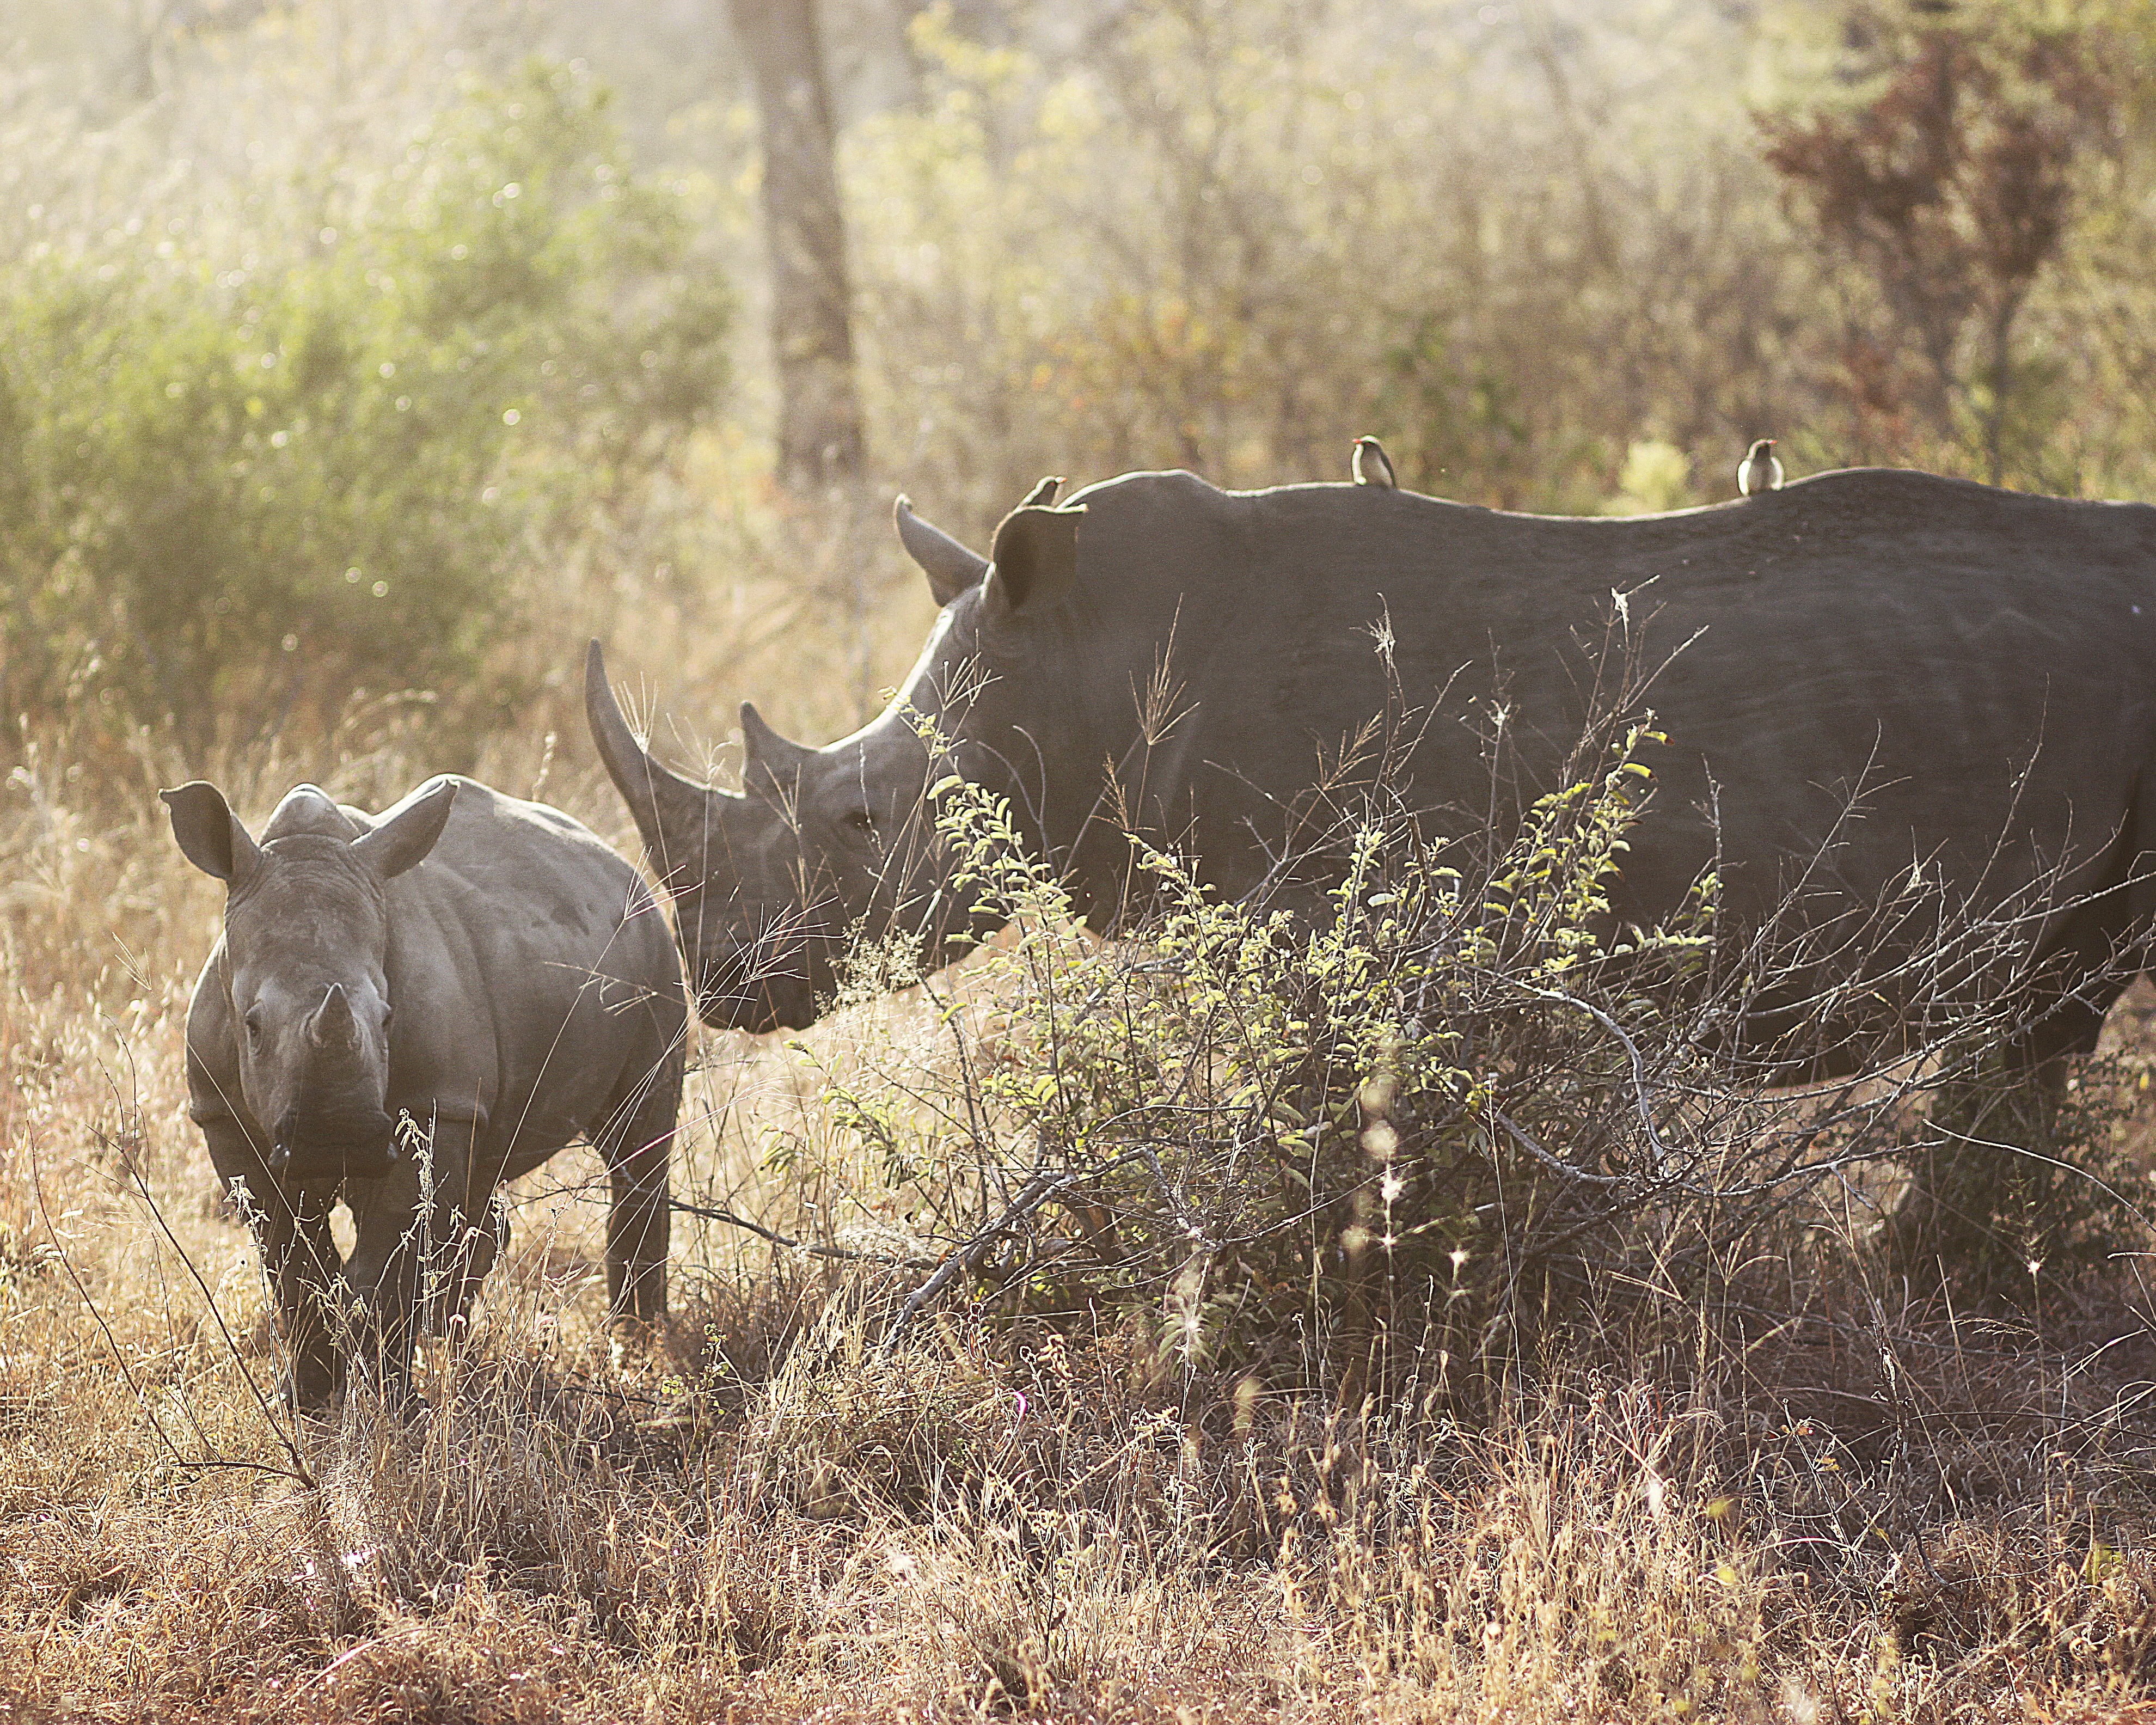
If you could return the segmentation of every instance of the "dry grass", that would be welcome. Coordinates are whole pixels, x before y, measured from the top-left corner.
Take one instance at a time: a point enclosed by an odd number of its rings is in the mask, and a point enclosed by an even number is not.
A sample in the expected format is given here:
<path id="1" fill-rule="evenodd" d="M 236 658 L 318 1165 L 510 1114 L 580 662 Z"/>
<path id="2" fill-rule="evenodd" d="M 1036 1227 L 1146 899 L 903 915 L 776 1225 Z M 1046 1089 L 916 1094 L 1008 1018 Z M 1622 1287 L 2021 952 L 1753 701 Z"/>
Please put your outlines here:
<path id="1" fill-rule="evenodd" d="M 1135 1318 L 1091 1332 L 988 1321 L 948 1306 L 887 1363 L 878 1344 L 914 1270 L 776 1250 L 738 1229 L 685 1219 L 676 1234 L 676 1315 L 656 1351 L 616 1358 L 603 1331 L 597 1167 L 574 1152 L 524 1183 L 512 1242 L 464 1345 L 430 1344 L 420 1372 L 432 1412 L 412 1422 L 356 1404 L 333 1426 L 290 1433 L 256 1397 L 277 1366 L 263 1288 L 185 1111 L 180 1039 L 188 981 L 213 932 L 217 895 L 178 859 L 147 790 L 173 771 L 152 747 L 84 773 L 61 737 L 30 750 L 0 812 L 0 1719 L 2119 1719 L 2156 1717 L 2156 1507 L 2147 1398 L 2156 1362 L 2131 1263 L 2011 1317 L 1970 1314 L 1880 1281 L 1845 1254 L 1756 1264 L 1715 1309 L 1652 1312 L 1581 1335 L 1535 1373 L 1416 1405 L 1378 1407 L 1185 1363 Z M 901 1202 L 820 1101 L 829 1076 L 897 1072 L 925 1093 L 952 1046 L 934 1009 L 911 996 L 858 1007 L 797 1040 L 706 1035 L 692 1080 L 676 1193 L 875 1256 L 916 1251 Z M 249 816 L 307 774 L 366 798 L 394 794 L 420 773 L 393 725 L 315 758 L 237 761 L 223 776 Z M 626 823 L 575 747 L 513 742 L 472 764 L 506 788 L 545 792 L 620 841 Z M 2113 1022 L 2129 1086 L 2153 1064 L 2148 996 L 2137 993 Z M 2123 1125 L 2135 1168 L 2151 1165 L 2146 1108 Z"/>

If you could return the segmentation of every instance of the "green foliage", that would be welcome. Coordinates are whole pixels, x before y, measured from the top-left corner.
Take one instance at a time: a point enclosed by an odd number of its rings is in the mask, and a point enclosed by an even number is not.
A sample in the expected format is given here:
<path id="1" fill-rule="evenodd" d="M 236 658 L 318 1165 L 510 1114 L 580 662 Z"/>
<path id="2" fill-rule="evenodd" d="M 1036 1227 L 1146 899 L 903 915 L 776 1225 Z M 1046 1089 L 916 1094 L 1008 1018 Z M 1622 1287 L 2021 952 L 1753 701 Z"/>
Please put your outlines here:
<path id="1" fill-rule="evenodd" d="M 1693 501 L 1690 459 L 1681 450 L 1658 439 L 1636 440 L 1630 445 L 1619 480 L 1619 495 L 1604 506 L 1606 513 L 1628 515 L 1656 512 L 1681 508 Z"/>
<path id="2" fill-rule="evenodd" d="M 146 234 L 31 258 L 0 276 L 0 585 L 5 708 L 13 716 L 94 701 L 117 719 L 170 726 L 189 747 L 279 726 L 297 709 L 329 721 L 358 689 L 439 688 L 483 711 L 485 655 L 520 622 L 519 567 L 644 470 L 711 409 L 722 393 L 729 299 L 709 275 L 690 273 L 690 231 L 676 198 L 637 181 L 620 160 L 598 92 L 569 70 L 535 64 L 506 89 L 478 91 L 417 136 L 393 170 L 368 180 L 328 172 L 296 191 L 322 218 L 308 236 L 266 233 L 239 259 L 190 254 Z"/>
<path id="3" fill-rule="evenodd" d="M 933 7 L 911 25 L 923 100 L 855 128 L 847 155 L 870 403 L 906 454 L 908 487 L 974 502 L 991 519 L 1042 473 L 1185 465 L 1225 485 L 1344 478 L 1354 436 L 1381 434 L 1404 483 L 1502 506 L 1591 510 L 1612 489 L 1627 441 L 1656 431 L 1682 444 L 1738 437 L 1780 367 L 1745 322 L 1775 261 L 1765 173 L 1741 141 L 1743 34 L 1702 14 L 1656 19 L 1656 52 L 1690 67 L 1700 99 L 1675 107 L 1609 99 L 1589 133 L 1552 122 L 1549 74 L 1518 21 L 1428 28 L 1333 3 L 1142 4 L 1121 7 L 1068 53 L 1021 27 L 988 49 Z M 1612 30 L 1563 75 L 1643 88 L 1658 75 Z"/>
<path id="4" fill-rule="evenodd" d="M 1753 438 L 1776 435 L 1791 475 L 1872 463 L 1917 466 L 2074 495 L 2147 495 L 2155 354 L 2143 303 L 2153 209 L 2148 0 L 1969 0 L 1943 8 L 1883 0 L 1717 8 L 1647 0 L 1450 18 L 1272 0 L 1226 6 L 1132 0 L 1069 43 L 1001 5 L 926 8 L 911 26 L 920 99 L 854 126 L 844 144 L 867 398 L 896 478 L 946 515 L 992 521 L 1040 475 L 1183 465 L 1231 485 L 1342 479 L 1354 436 L 1381 435 L 1404 484 L 1468 501 L 1573 514 L 1626 503 L 1628 451 L 1658 441 L 1691 459 L 1694 502 L 1733 496 L 1733 465 Z"/>
<path id="5" fill-rule="evenodd" d="M 1262 1359 L 1316 1338 L 1347 1341 L 1358 1357 L 1390 1337 L 1528 1321 L 1558 1263 L 1553 1250 L 1591 1219 L 1620 1216 L 1679 1174 L 1642 1127 L 1641 1076 L 1617 1022 L 1671 1045 L 1676 998 L 1702 970 L 1712 921 L 1712 880 L 1669 927 L 1645 931 L 1614 926 L 1607 893 L 1651 776 L 1637 755 L 1658 736 L 1637 726 L 1614 736 L 1601 761 L 1537 803 L 1495 863 L 1466 870 L 1461 846 L 1424 839 L 1409 821 L 1373 814 L 1348 835 L 1339 881 L 1316 916 L 1219 902 L 1176 855 L 1142 850 L 1158 907 L 1142 942 L 1105 948 L 1079 937 L 1053 874 L 1026 855 L 1004 803 L 953 778 L 936 787 L 958 883 L 992 918 L 1019 920 L 1026 936 L 989 961 L 1011 969 L 1017 1001 L 977 1080 L 976 1112 L 1003 1121 L 1030 1158 L 1024 1174 L 1065 1170 L 1054 1242 L 1004 1263 L 1000 1278 L 1036 1310 L 1141 1302 L 1159 1313 L 1164 1339 L 1193 1358 Z M 924 1195 L 952 1170 L 925 1158 L 909 1170 Z"/>
<path id="6" fill-rule="evenodd" d="M 1184 858 L 1132 839 L 1150 895 L 1139 931 L 1106 947 L 1084 935 L 1052 868 L 1029 855 L 1010 806 L 953 775 L 932 788 L 954 889 L 986 924 L 1015 923 L 1019 938 L 983 955 L 997 1014 L 940 1092 L 916 1068 L 881 1092 L 857 1077 L 834 1083 L 832 1116 L 913 1224 L 950 1242 L 984 1300 L 1038 1316 L 1147 1317 L 1164 1355 L 1273 1378 L 1342 1372 L 1397 1387 L 1487 1381 L 1574 1322 L 1648 1323 L 1806 1242 L 1869 1244 L 1946 1271 L 1969 1298 L 2020 1300 L 2072 1286 L 2128 1236 L 2105 1076 L 2093 1068 L 2062 1096 L 2040 1091 L 2011 1056 L 2046 1009 L 2042 990 L 2015 986 L 2000 917 L 1928 902 L 1915 943 L 1845 942 L 1835 954 L 1840 987 L 1823 988 L 1801 927 L 1717 928 L 1721 880 L 1711 870 L 1660 927 L 1618 922 L 1610 896 L 1654 780 L 1645 756 L 1668 742 L 1644 719 L 1590 730 L 1557 788 L 1496 839 L 1432 836 L 1382 793 L 1399 775 L 1351 769 L 1368 798 L 1296 871 L 1336 883 L 1294 903 L 1221 902 Z M 1866 1212 L 1895 1190 L 1884 1163 L 1914 1168 L 1917 1194 L 1878 1225 Z M 1910 1027 L 1938 1025 L 1937 1041 L 1912 1048 Z"/>

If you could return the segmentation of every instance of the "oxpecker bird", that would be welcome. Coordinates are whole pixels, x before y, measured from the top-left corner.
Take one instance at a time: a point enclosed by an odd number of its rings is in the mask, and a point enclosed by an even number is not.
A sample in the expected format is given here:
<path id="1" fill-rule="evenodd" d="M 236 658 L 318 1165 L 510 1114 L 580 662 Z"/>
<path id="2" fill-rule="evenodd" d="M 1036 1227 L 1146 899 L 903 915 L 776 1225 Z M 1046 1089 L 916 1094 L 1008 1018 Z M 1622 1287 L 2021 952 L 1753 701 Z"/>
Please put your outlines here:
<path id="1" fill-rule="evenodd" d="M 1777 439 L 1769 438 L 1755 440 L 1737 470 L 1737 480 L 1741 495 L 1748 496 L 1779 489 L 1784 482 L 1784 469 L 1774 453 Z"/>
<path id="2" fill-rule="evenodd" d="M 1397 489 L 1397 482 L 1392 465 L 1378 439 L 1373 437 L 1362 436 L 1356 440 L 1350 462 L 1354 484 L 1373 485 L 1386 489 Z"/>

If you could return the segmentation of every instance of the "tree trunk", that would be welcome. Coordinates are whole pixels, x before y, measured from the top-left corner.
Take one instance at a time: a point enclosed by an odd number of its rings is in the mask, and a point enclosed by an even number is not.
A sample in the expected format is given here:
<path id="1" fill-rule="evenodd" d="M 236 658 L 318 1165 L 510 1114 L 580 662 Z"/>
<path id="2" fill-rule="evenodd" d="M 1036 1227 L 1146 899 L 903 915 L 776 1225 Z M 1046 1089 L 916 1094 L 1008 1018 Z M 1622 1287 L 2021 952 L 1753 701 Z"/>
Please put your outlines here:
<path id="1" fill-rule="evenodd" d="M 861 476 L 865 449 L 851 338 L 844 229 L 834 167 L 834 126 L 813 0 L 728 0 L 733 26 L 755 76 L 762 140 L 762 203 L 772 281 L 772 332 L 780 394 L 778 471 L 782 482 L 796 489 L 820 489 Z"/>
<path id="2" fill-rule="evenodd" d="M 2004 483 L 2004 435 L 2013 380 L 2011 336 L 2020 304 L 2019 295 L 2004 295 L 1994 309 L 1991 322 L 1990 403 L 1984 418 L 1984 436 L 1989 483 L 1997 487 Z"/>

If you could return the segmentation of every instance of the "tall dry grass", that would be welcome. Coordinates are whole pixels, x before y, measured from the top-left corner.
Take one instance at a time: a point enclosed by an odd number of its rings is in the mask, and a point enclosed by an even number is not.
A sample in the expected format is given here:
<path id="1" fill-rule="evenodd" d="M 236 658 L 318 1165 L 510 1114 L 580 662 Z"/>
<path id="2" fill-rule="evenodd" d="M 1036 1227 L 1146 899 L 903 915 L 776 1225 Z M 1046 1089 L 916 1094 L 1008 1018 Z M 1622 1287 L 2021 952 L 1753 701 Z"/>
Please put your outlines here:
<path id="1" fill-rule="evenodd" d="M 904 670 L 931 610 L 876 499 L 793 503 L 772 489 L 752 436 L 732 424 L 702 434 L 622 518 L 593 521 L 565 567 L 526 572 L 533 622 L 491 667 L 521 696 L 494 735 L 442 754 L 422 697 L 382 691 L 331 726 L 186 754 L 167 736 L 63 721 L 7 740 L 0 794 L 0 1720 L 1081 1719 L 2107 1720 L 2156 1717 L 2148 1302 L 2132 1258 L 2021 1302 L 1971 1312 L 1840 1249 L 1829 1217 L 1686 1301 L 1614 1290 L 1604 1322 L 1570 1320 L 1463 1409 L 1186 1358 L 1143 1314 L 1083 1324 L 995 1317 L 955 1297 L 927 1312 L 893 1358 L 882 1344 L 933 1243 L 826 1099 L 833 1083 L 931 1113 L 955 1056 L 942 1007 L 916 994 L 861 1004 L 797 1039 L 701 1034 L 676 1168 L 675 1314 L 656 1350 L 617 1356 L 603 1328 L 603 1182 L 588 1153 L 567 1152 L 515 1193 L 514 1234 L 466 1339 L 424 1347 L 418 1420 L 357 1402 L 332 1425 L 295 1430 L 270 1397 L 279 1353 L 253 1252 L 185 1116 L 182 1019 L 219 900 L 172 846 L 154 789 L 208 775 L 254 821 L 301 778 L 374 807 L 445 768 L 562 805 L 630 851 L 635 839 L 583 737 L 577 670 L 593 633 L 669 760 L 726 774 L 738 696 L 808 741 L 842 734 Z M 1597 506 L 1644 449 L 1671 457 L 1657 503 L 1708 489 L 1763 425 L 1841 459 L 1828 372 L 1845 321 L 1795 244 L 1752 151 L 1752 8 L 1622 9 L 1586 71 L 1594 135 L 1553 133 L 1529 37 L 1405 54 L 1392 9 L 1324 28 L 1304 8 L 1135 8 L 1093 65 L 976 51 L 932 8 L 921 32 L 923 104 L 850 138 L 869 408 L 893 480 L 973 544 L 1047 465 L 1196 462 L 1217 479 L 1342 478 L 1349 436 L 1375 430 L 1433 484 L 1491 500 Z M 187 95 L 108 130 L 67 130 L 8 80 L 5 245 L 32 244 L 31 209 L 79 206 L 91 233 L 170 190 L 141 160 L 246 179 L 254 138 L 305 161 L 325 134 L 295 121 L 326 77 L 307 32 L 336 25 L 336 126 L 389 137 L 430 108 L 445 44 L 403 7 L 266 13 L 246 55 L 186 46 Z M 2110 303 L 2140 277 L 2130 171 L 2082 245 L 2094 265 L 2041 308 L 2068 380 L 2055 414 L 2068 489 L 2127 486 L 2145 465 L 2143 321 Z M 2147 1183 L 2151 999 L 2137 994 L 2115 1016 L 2121 1161 Z M 715 224 L 744 245 L 752 202 L 739 126 L 707 113 Z M 1606 259 L 1576 243 L 1595 198 L 1626 217 Z M 822 1249 L 800 1252 L 698 1211 L 725 1211 Z M 501 13 L 504 54 L 526 51 L 523 11 Z M 960 1029 L 993 1034 L 993 999 Z"/>
<path id="2" fill-rule="evenodd" d="M 676 1195 L 825 1248 L 815 1256 L 690 1214 L 677 1227 L 675 1317 L 655 1350 L 617 1355 L 604 1331 L 601 1179 L 588 1152 L 567 1152 L 515 1194 L 514 1235 L 470 1336 L 424 1350 L 420 1418 L 355 1402 L 334 1424 L 295 1430 L 272 1399 L 278 1348 L 252 1253 L 185 1116 L 181 1034 L 190 974 L 214 936 L 217 893 L 179 858 L 149 791 L 180 769 L 146 736 L 123 763 L 71 760 L 67 734 L 28 738 L 0 848 L 0 1717 L 205 1720 L 865 1719 L 2114 1719 L 2148 1710 L 2156 1630 L 2146 1383 L 2156 1374 L 2131 1264 L 2022 1304 L 1971 1313 L 1887 1278 L 1861 1255 L 1794 1245 L 1679 1310 L 1619 1299 L 1490 1384 L 1468 1418 L 1456 1398 L 1381 1401 L 1179 1353 L 1143 1313 L 1081 1324 L 997 1318 L 957 1299 L 930 1309 L 894 1358 L 881 1345 L 929 1244 L 825 1092 L 895 1084 L 917 1098 L 952 1076 L 951 1002 L 977 1004 L 968 1034 L 995 1026 L 981 983 L 858 1004 L 799 1038 L 702 1035 L 685 1112 Z M 206 763 L 254 819 L 299 776 L 380 803 L 433 767 L 391 707 L 314 745 Z M 628 846 L 627 823 L 563 718 L 518 726 L 470 764 L 507 790 L 542 793 Z M 2136 1102 L 2152 1061 L 2139 993 L 2112 1027 L 2123 1103 Z M 2121 1117 L 2122 1152 L 2147 1177 L 2146 1110 Z M 661 612 L 625 637 L 658 660 L 674 631 Z M 797 570 L 745 564 L 745 608 Z M 798 550 L 798 531 L 767 516 L 757 530 Z"/>

